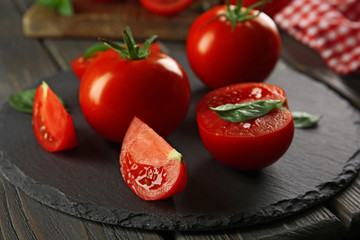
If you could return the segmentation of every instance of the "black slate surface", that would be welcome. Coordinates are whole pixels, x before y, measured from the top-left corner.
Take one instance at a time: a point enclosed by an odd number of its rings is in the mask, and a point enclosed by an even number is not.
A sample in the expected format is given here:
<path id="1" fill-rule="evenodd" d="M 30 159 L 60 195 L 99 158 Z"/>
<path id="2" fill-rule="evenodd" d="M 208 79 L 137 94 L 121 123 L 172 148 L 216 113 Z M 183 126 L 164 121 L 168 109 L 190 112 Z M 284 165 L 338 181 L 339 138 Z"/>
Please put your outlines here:
<path id="1" fill-rule="evenodd" d="M 79 82 L 71 72 L 63 72 L 46 80 L 52 89 L 63 98 L 70 107 L 78 137 L 79 146 L 72 150 L 56 153 L 47 153 L 36 141 L 31 128 L 31 116 L 14 111 L 6 102 L 0 113 L 0 171 L 13 184 L 19 187 L 30 196 L 47 205 L 73 215 L 101 222 L 136 228 L 186 231 L 191 230 L 225 229 L 262 223 L 294 214 L 322 202 L 343 189 L 356 175 L 360 167 L 360 113 L 345 100 L 325 86 L 295 72 L 279 62 L 268 82 L 282 86 L 287 93 L 291 110 L 322 114 L 323 118 L 317 128 L 305 130 L 296 129 L 293 142 L 288 151 L 277 163 L 263 170 L 247 172 L 234 170 L 219 163 L 204 148 L 198 135 L 195 119 L 195 104 L 208 90 L 198 81 L 189 68 L 184 54 L 176 54 L 172 56 L 181 63 L 188 73 L 192 89 L 192 103 L 187 118 L 179 129 L 167 139 L 186 159 L 188 171 L 188 183 L 185 191 L 171 198 L 153 202 L 146 202 L 134 195 L 124 182 L 120 174 L 118 158 L 121 146 L 104 140 L 91 130 L 81 113 L 77 94 Z"/>

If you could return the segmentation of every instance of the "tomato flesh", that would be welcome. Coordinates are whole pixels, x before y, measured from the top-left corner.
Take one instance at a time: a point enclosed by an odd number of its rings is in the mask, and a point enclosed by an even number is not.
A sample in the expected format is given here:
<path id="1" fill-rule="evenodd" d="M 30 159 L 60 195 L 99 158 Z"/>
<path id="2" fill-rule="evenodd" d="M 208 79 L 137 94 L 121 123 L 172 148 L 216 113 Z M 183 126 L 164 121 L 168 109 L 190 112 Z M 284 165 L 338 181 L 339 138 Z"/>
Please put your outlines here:
<path id="1" fill-rule="evenodd" d="M 125 182 L 135 194 L 145 200 L 157 200 L 170 197 L 183 191 L 186 185 L 187 177 L 186 165 L 181 155 L 150 127 L 135 116 L 130 125 L 124 138 L 120 155 L 120 159 L 121 173 Z"/>
<path id="2" fill-rule="evenodd" d="M 187 8 L 193 1 L 194 0 L 140 0 L 140 1 L 144 8 L 145 8 L 149 11 L 155 14 L 167 16 L 175 15 L 176 14 Z"/>
<path id="3" fill-rule="evenodd" d="M 200 135 L 204 145 L 214 157 L 214 158 L 231 167 L 238 169 L 251 170 L 264 168 L 270 165 L 276 161 L 286 152 L 292 141 L 294 133 L 294 126 L 291 112 L 289 111 L 285 92 L 279 87 L 274 85 L 263 83 L 240 83 L 221 88 L 214 90 L 203 97 L 199 102 L 197 106 L 197 122 Z M 249 121 L 236 123 L 226 121 L 221 118 L 212 110 L 208 107 L 215 107 L 229 103 L 233 104 L 246 102 L 255 100 L 280 100 L 284 102 L 284 107 L 275 109 L 266 115 Z"/>
<path id="4" fill-rule="evenodd" d="M 34 133 L 37 140 L 43 148 L 50 152 L 60 151 L 72 148 L 77 145 L 77 141 L 74 127 L 71 116 L 66 111 L 64 107 L 54 92 L 50 89 L 46 83 L 44 83 L 38 87 L 35 95 L 33 109 L 33 115 L 32 120 Z"/>

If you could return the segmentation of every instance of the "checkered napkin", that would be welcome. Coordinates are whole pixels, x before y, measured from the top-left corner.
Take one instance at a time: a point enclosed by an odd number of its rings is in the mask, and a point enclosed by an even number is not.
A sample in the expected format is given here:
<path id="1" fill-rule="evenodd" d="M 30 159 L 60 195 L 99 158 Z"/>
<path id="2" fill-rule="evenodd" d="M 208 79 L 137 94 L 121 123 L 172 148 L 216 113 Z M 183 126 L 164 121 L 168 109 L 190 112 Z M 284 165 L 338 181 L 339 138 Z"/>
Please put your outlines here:
<path id="1" fill-rule="evenodd" d="M 328 66 L 336 72 L 342 75 L 349 74 L 360 69 L 360 0 L 292 0 L 288 5 L 275 15 L 274 19 L 278 26 L 303 43 L 317 50 Z"/>

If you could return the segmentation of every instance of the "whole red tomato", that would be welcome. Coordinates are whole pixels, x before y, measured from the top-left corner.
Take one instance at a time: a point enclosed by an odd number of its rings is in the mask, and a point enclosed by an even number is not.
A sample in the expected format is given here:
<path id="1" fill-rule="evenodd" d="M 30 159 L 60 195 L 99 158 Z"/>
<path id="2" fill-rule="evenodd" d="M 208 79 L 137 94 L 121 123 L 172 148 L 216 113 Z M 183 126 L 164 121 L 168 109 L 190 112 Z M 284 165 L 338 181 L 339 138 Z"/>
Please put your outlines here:
<path id="1" fill-rule="evenodd" d="M 167 136 L 177 128 L 183 121 L 187 113 L 190 101 L 190 85 L 186 74 L 182 67 L 173 59 L 163 53 L 157 51 L 153 51 L 148 55 L 148 46 L 144 47 L 147 56 L 139 58 L 138 54 L 134 54 L 134 45 L 131 44 L 121 50 L 123 51 L 129 50 L 132 60 L 120 55 L 119 52 L 112 49 L 108 50 L 103 53 L 93 61 L 86 71 L 80 83 L 79 96 L 81 108 L 86 119 L 92 128 L 100 135 L 109 140 L 117 142 L 121 142 L 133 116 L 137 116 L 147 123 L 152 128 L 162 136 Z"/>
<path id="2" fill-rule="evenodd" d="M 232 17 L 228 16 L 229 11 L 225 5 L 217 6 L 207 11 L 198 17 L 190 28 L 187 39 L 186 47 L 186 51 L 189 62 L 192 69 L 202 82 L 210 88 L 216 88 L 227 85 L 240 82 L 260 82 L 265 80 L 274 68 L 280 55 L 280 49 L 281 45 L 279 32 L 273 20 L 265 14 L 261 13 L 256 17 L 257 11 L 255 10 L 250 11 L 248 15 L 244 13 L 245 9 L 233 6 L 230 7 L 233 12 Z M 237 14 L 245 20 L 239 22 L 238 17 L 234 18 Z"/>
<path id="3" fill-rule="evenodd" d="M 278 12 L 285 6 L 289 3 L 289 0 L 270 0 L 272 1 L 268 1 L 264 4 L 266 4 L 263 10 L 266 14 L 273 18 L 276 13 Z M 259 0 L 243 0 L 242 3 L 244 7 L 248 7 L 259 2 Z M 239 0 L 230 0 L 230 4 L 236 5 L 238 1 Z M 254 8 L 258 10 L 262 9 L 262 5 L 261 6 Z M 224 4 L 225 3 L 229 0 L 223 0 Z"/>
<path id="4" fill-rule="evenodd" d="M 158 15 L 169 16 L 174 15 L 180 12 L 190 6 L 193 1 L 194 0 L 140 0 L 141 3 L 144 8 L 153 13 Z"/>
<path id="5" fill-rule="evenodd" d="M 265 83 L 240 83 L 216 89 L 210 92 L 206 95 L 198 102 L 196 111 L 197 115 L 197 122 L 200 135 L 204 145 L 214 158 L 228 166 L 238 169 L 249 170 L 260 169 L 268 166 L 275 162 L 286 152 L 292 141 L 294 133 L 294 125 L 292 115 L 288 108 L 286 95 L 283 89 L 277 86 Z M 228 104 L 254 103 L 254 101 L 265 100 L 277 101 L 282 105 L 272 109 L 265 115 L 252 119 L 240 122 L 226 120 L 218 115 L 218 113 L 210 108 L 214 108 Z M 245 114 L 245 117 L 252 113 L 249 109 Z"/>

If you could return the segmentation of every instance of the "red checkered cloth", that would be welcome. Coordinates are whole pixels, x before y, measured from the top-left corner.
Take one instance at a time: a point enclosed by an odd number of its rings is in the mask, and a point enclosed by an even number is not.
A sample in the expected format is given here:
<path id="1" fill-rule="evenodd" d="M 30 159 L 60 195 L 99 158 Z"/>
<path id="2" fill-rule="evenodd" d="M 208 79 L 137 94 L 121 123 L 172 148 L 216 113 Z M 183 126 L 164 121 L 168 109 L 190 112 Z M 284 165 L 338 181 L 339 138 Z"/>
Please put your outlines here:
<path id="1" fill-rule="evenodd" d="M 328 66 L 336 72 L 342 75 L 349 74 L 360 69 L 360 0 L 294 0 L 275 15 L 274 19 L 278 26 L 303 43 L 317 50 Z"/>

